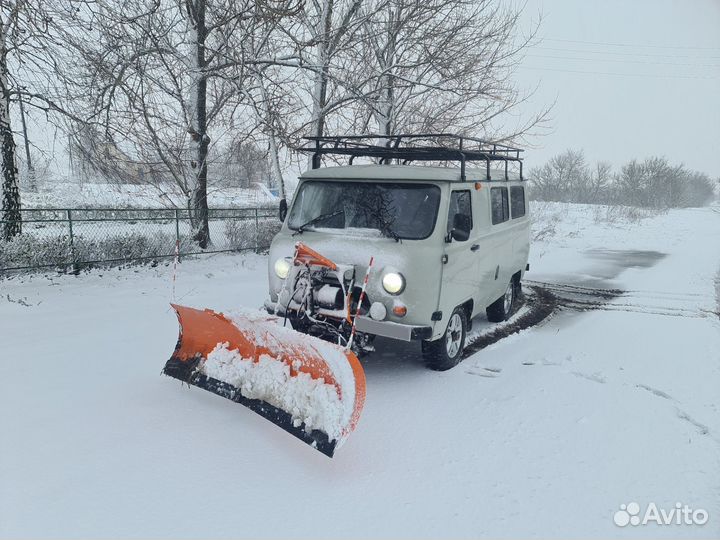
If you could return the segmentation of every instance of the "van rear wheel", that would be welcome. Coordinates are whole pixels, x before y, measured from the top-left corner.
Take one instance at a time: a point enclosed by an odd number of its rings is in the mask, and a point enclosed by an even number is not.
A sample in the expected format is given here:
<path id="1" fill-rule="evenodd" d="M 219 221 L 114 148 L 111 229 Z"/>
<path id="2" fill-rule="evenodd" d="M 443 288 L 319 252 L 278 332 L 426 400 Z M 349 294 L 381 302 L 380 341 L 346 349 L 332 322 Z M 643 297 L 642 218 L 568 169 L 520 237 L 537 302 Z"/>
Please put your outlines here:
<path id="1" fill-rule="evenodd" d="M 490 322 L 502 322 L 507 320 L 513 313 L 515 308 L 519 286 L 515 278 L 512 277 L 504 294 L 489 306 L 486 309 L 486 313 L 487 317 Z"/>
<path id="2" fill-rule="evenodd" d="M 461 307 L 457 307 L 452 313 L 448 321 L 448 325 L 445 332 L 441 338 L 434 341 L 423 341 L 422 346 L 423 354 L 426 360 L 427 366 L 431 369 L 441 371 L 448 370 L 460 363 L 465 343 L 468 325 L 465 310 Z"/>

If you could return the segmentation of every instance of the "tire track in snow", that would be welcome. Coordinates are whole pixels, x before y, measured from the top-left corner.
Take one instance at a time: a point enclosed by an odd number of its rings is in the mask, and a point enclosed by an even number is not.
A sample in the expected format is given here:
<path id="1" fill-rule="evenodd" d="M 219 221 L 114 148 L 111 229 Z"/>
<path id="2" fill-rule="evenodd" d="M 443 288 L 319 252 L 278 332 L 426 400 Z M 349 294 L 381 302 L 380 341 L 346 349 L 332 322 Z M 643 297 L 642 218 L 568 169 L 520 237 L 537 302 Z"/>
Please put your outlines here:
<path id="1" fill-rule="evenodd" d="M 698 431 L 702 435 L 709 435 L 710 431 L 706 425 L 699 422 L 692 417 L 681 409 L 677 408 L 676 411 L 678 418 L 688 422 L 694 426 Z"/>
<path id="2" fill-rule="evenodd" d="M 716 313 L 719 319 L 720 317 L 720 268 L 717 275 L 715 279 L 716 302 Z"/>
<path id="3" fill-rule="evenodd" d="M 507 321 L 499 324 L 483 332 L 472 336 L 466 345 L 463 354 L 464 359 L 484 348 L 497 342 L 511 335 L 539 324 L 551 316 L 556 310 L 558 305 L 556 296 L 549 290 L 542 287 L 531 285 L 528 291 L 523 293 L 526 309 L 521 308 L 516 314 Z"/>
<path id="4" fill-rule="evenodd" d="M 658 397 L 673 401 L 677 401 L 673 397 L 666 393 L 660 390 L 650 386 L 643 384 L 636 384 L 635 386 L 638 388 L 643 389 Z"/>
<path id="5" fill-rule="evenodd" d="M 709 318 L 720 317 L 720 272 L 716 281 L 716 287 L 718 308 L 716 312 L 709 309 L 689 307 L 683 303 L 695 304 L 706 295 L 695 293 L 679 293 L 645 290 L 625 290 L 614 288 L 595 288 L 578 285 L 525 280 L 523 295 L 525 303 L 511 319 L 475 334 L 470 334 L 462 358 L 467 358 L 477 352 L 511 335 L 540 324 L 559 310 L 568 310 L 580 312 L 599 310 L 690 318 Z M 663 301 L 667 304 L 645 303 L 644 299 Z M 625 300 L 621 302 L 615 300 Z"/>
<path id="6" fill-rule="evenodd" d="M 584 311 L 594 310 L 630 312 L 669 316 L 695 318 L 713 318 L 720 315 L 720 308 L 716 311 L 694 306 L 705 296 L 698 293 L 673 293 L 657 291 L 628 290 L 604 288 L 594 288 L 575 285 L 534 281 L 527 281 L 527 283 L 550 290 L 556 295 L 558 307 Z M 625 301 L 612 301 L 617 299 Z"/>

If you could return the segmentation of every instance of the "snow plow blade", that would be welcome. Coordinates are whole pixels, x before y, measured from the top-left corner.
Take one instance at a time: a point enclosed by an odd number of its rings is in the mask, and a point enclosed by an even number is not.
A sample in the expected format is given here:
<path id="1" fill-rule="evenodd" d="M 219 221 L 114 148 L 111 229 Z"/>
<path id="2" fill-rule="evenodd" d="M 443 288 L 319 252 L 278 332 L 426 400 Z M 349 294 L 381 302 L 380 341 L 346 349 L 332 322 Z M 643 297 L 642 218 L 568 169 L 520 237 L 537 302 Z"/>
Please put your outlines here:
<path id="1" fill-rule="evenodd" d="M 365 399 L 365 378 L 363 369 L 354 353 L 339 346 L 279 325 L 275 318 L 258 312 L 225 315 L 208 309 L 202 310 L 173 304 L 180 326 L 180 333 L 175 351 L 164 367 L 163 373 L 246 406 L 329 457 L 341 446 L 358 422 Z"/>

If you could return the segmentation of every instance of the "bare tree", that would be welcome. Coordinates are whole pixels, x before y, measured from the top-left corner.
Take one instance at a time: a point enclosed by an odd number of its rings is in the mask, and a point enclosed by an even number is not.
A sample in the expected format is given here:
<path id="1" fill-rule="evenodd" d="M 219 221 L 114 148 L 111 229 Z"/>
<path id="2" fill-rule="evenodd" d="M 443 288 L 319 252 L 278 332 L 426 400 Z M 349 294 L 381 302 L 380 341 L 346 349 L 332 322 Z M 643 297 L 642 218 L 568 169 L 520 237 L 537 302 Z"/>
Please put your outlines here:
<path id="1" fill-rule="evenodd" d="M 270 166 L 267 152 L 256 143 L 251 140 L 242 139 L 230 144 L 221 151 L 216 149 L 218 156 L 213 169 L 216 180 L 213 184 L 219 188 L 230 187 L 248 188 L 255 183 L 267 184 L 270 174 Z"/>
<path id="2" fill-rule="evenodd" d="M 281 162 L 281 149 L 297 145 L 297 126 L 304 124 L 297 113 L 302 107 L 300 97 L 292 89 L 298 87 L 302 69 L 267 64 L 248 67 L 253 84 L 243 92 L 258 122 L 258 131 L 267 142 L 271 184 L 279 188 L 280 204 L 283 209 L 287 209 L 287 192 Z M 259 39 L 246 40 L 245 44 L 253 57 L 266 56 L 279 49 L 292 50 L 297 44 L 288 39 L 286 44 L 281 42 L 280 37 L 287 38 L 287 31 L 283 30 L 281 36 L 274 35 L 269 32 L 262 33 Z M 272 34 L 274 39 L 269 39 Z"/>
<path id="3" fill-rule="evenodd" d="M 35 188 L 34 171 L 26 125 L 26 107 L 38 110 L 57 125 L 62 122 L 61 118 L 72 118 L 76 121 L 82 121 L 73 115 L 64 102 L 73 99 L 57 89 L 71 75 L 60 67 L 59 60 L 63 55 L 63 41 L 58 39 L 63 34 L 56 15 L 64 11 L 60 3 L 49 0 L 5 0 L 0 3 L 0 135 L 2 152 L 2 208 L 5 221 L 2 235 L 3 239 L 10 239 L 21 233 L 21 205 L 13 133 L 10 118 L 10 106 L 13 102 L 18 104 L 25 141 L 25 166 L 30 177 L 30 189 Z M 87 0 L 75 0 L 69 4 L 73 10 Z"/>
<path id="4" fill-rule="evenodd" d="M 642 162 L 633 160 L 623 166 L 616 179 L 619 199 L 630 206 L 665 208 L 672 206 L 669 202 L 677 196 L 677 183 L 682 170 L 672 168 L 665 158 L 649 158 Z"/>
<path id="5" fill-rule="evenodd" d="M 565 152 L 552 158 L 547 164 L 530 172 L 530 177 L 534 186 L 533 193 L 540 200 L 565 202 L 574 201 L 578 193 L 578 187 L 585 186 L 588 175 L 588 168 L 583 151 L 568 150 Z"/>
<path id="6" fill-rule="evenodd" d="M 608 194 L 608 190 L 612 182 L 612 165 L 607 162 L 601 161 L 596 163 L 594 167 L 588 171 L 586 186 L 585 184 L 584 202 L 589 203 L 602 203 L 607 202 Z"/>
<path id="7" fill-rule="evenodd" d="M 299 66 L 300 60 L 292 51 L 261 50 L 269 56 L 257 56 L 248 48 L 246 40 L 271 40 L 279 21 L 297 12 L 297 4 L 292 0 L 278 0 L 265 2 L 222 0 L 157 0 L 150 6 L 143 0 L 130 0 L 121 5 L 107 0 L 97 0 L 94 6 L 73 16 L 79 25 L 92 23 L 95 40 L 68 35 L 68 39 L 83 59 L 84 75 L 80 83 L 89 89 L 83 103 L 85 115 L 93 115 L 103 130 L 103 144 L 116 147 L 136 161 L 161 167 L 185 196 L 191 213 L 195 240 L 204 248 L 209 244 L 207 189 L 212 155 L 219 155 L 221 148 L 239 136 L 227 137 L 228 132 L 252 134 L 259 123 L 248 100 L 254 82 L 249 69 L 270 65 Z"/>
<path id="8" fill-rule="evenodd" d="M 264 74 L 256 73 L 255 77 L 260 94 L 260 108 L 258 109 L 256 103 L 256 112 L 263 121 L 262 131 L 267 136 L 272 183 L 278 187 L 282 207 L 287 208 L 287 193 L 280 160 L 280 145 L 283 135 L 288 132 L 283 127 L 277 95 L 272 96 L 265 78 Z M 281 87 L 273 85 L 274 90 Z"/>
<path id="9" fill-rule="evenodd" d="M 297 148 L 301 143 L 300 135 L 323 135 L 327 128 L 327 122 L 347 104 L 358 99 L 358 66 L 353 55 L 365 17 L 360 9 L 364 0 L 319 0 L 297 4 L 299 9 L 276 25 L 265 23 L 262 31 L 248 35 L 242 44 L 247 58 L 259 58 L 285 54 L 296 58 L 297 62 L 277 62 L 261 64 L 246 64 L 245 68 L 251 77 L 252 84 L 246 84 L 241 91 L 252 108 L 258 123 L 259 130 L 267 141 L 273 181 L 280 189 L 281 206 L 286 203 L 286 191 L 281 164 L 281 153 L 285 150 Z M 335 126 L 344 121 L 340 112 Z"/>
<path id="10" fill-rule="evenodd" d="M 273 76 L 265 78 L 264 91 L 273 95 L 266 103 L 272 103 L 272 111 L 266 111 L 271 116 L 284 119 L 272 129 L 274 136 L 269 140 L 279 147 L 296 148 L 301 144 L 300 135 L 322 136 L 329 130 L 345 129 L 349 125 L 345 120 L 344 108 L 360 97 L 358 80 L 365 80 L 362 68 L 357 62 L 358 41 L 367 15 L 361 8 L 366 0 L 310 0 L 301 4 L 301 8 L 296 15 L 283 21 L 279 28 L 283 35 L 286 49 L 294 51 L 300 60 L 296 70 L 291 74 L 293 86 L 278 85 L 276 80 L 288 77 L 287 70 L 281 78 L 273 69 Z M 283 111 L 291 113 L 291 120 L 283 116 Z"/>
<path id="11" fill-rule="evenodd" d="M 24 188 L 30 191 L 37 191 L 38 185 L 41 181 L 47 182 L 52 178 L 53 160 L 51 153 L 33 144 L 29 150 L 30 161 L 32 169 L 28 168 L 28 153 L 22 153 L 16 157 L 17 166 L 19 173 L 20 186 L 21 192 Z"/>
<path id="12" fill-rule="evenodd" d="M 540 200 L 582 203 L 609 204 L 660 209 L 705 205 L 714 195 L 713 184 L 708 176 L 700 172 L 687 170 L 683 165 L 674 165 L 662 157 L 651 157 L 642 161 L 632 160 L 622 166 L 618 174 L 613 174 L 610 163 L 598 162 L 593 168 L 587 164 L 582 151 L 570 150 L 554 157 L 545 165 L 532 171 L 530 175 L 534 187 L 533 196 Z"/>
<path id="13" fill-rule="evenodd" d="M 325 133 L 325 125 L 328 114 L 345 101 L 346 97 L 336 92 L 331 101 L 329 86 L 334 82 L 346 80 L 346 71 L 335 63 L 341 55 L 357 44 L 356 35 L 365 20 L 360 10 L 364 0 L 317 0 L 308 3 L 302 13 L 302 20 L 309 38 L 305 43 L 296 39 L 295 42 L 301 45 L 301 50 L 312 55 L 310 62 L 314 69 L 312 76 L 312 90 L 311 94 L 312 110 L 310 124 L 310 135 L 321 136 Z M 341 85 L 336 89 L 342 89 Z"/>
<path id="14" fill-rule="evenodd" d="M 521 9 L 492 0 L 378 0 L 382 6 L 365 6 L 368 12 L 361 44 L 364 48 L 365 86 L 361 92 L 365 106 L 364 125 L 376 125 L 380 134 L 403 132 L 423 133 L 446 131 L 477 134 L 501 140 L 513 140 L 542 125 L 547 118 L 547 108 L 518 125 L 507 125 L 508 114 L 529 98 L 519 91 L 511 77 L 525 49 L 534 39 L 534 30 L 524 37 L 520 32 Z"/>
<path id="15" fill-rule="evenodd" d="M 683 191 L 682 196 L 679 202 L 679 206 L 686 207 L 699 207 L 708 204 L 713 198 L 715 194 L 713 182 L 707 174 L 695 171 L 688 171 L 683 182 Z"/>
<path id="16" fill-rule="evenodd" d="M 310 120 L 305 125 L 300 117 L 281 138 L 288 146 L 293 147 L 293 134 L 307 131 L 316 137 L 329 132 L 410 132 L 447 131 L 473 133 L 504 140 L 515 139 L 545 124 L 548 108 L 516 125 L 507 124 L 508 114 L 527 99 L 513 84 L 511 76 L 525 48 L 533 39 L 535 33 L 520 38 L 519 10 L 491 0 L 427 0 L 324 0 L 306 3 L 297 23 L 293 20 L 282 26 L 305 61 Z"/>

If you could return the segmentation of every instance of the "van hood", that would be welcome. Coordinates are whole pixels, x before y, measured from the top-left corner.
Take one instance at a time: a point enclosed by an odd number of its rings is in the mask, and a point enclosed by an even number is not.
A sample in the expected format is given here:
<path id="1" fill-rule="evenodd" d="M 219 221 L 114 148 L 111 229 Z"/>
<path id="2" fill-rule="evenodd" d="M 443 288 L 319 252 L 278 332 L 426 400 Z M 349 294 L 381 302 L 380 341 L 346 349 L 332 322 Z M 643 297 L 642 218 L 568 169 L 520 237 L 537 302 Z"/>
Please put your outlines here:
<path id="1" fill-rule="evenodd" d="M 273 242 L 270 251 L 272 262 L 281 257 L 293 257 L 296 242 L 301 242 L 337 264 L 346 264 L 355 266 L 356 270 L 364 272 L 372 256 L 376 268 L 391 266 L 403 265 L 407 248 L 405 243 L 417 245 L 417 241 L 404 240 L 397 242 L 393 239 L 378 235 L 374 236 L 342 235 L 312 231 L 307 231 L 299 235 L 278 235 Z"/>

